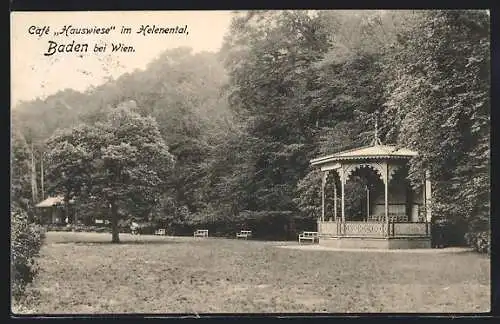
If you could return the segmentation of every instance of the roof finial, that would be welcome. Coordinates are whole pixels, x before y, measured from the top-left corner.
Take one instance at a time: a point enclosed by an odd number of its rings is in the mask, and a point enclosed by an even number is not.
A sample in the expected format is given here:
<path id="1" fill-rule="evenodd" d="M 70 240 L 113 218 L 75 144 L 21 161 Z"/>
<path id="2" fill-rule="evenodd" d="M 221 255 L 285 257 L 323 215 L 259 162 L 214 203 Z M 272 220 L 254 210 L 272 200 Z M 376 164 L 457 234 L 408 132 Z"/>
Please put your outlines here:
<path id="1" fill-rule="evenodd" d="M 378 136 L 378 116 L 379 115 L 375 114 L 375 122 L 374 139 L 372 141 L 371 145 L 373 146 L 380 145 L 382 144 L 380 138 Z"/>

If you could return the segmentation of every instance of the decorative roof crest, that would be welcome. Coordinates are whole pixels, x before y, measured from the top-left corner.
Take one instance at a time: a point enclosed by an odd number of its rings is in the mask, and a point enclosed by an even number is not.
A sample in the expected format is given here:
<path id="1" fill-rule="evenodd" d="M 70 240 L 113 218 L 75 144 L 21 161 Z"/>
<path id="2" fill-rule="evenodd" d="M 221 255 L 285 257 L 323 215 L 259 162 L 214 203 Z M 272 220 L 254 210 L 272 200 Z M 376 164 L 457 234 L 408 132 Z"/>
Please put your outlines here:
<path id="1" fill-rule="evenodd" d="M 371 143 L 372 146 L 375 146 L 382 145 L 382 143 L 378 135 L 378 116 L 376 113 L 375 118 L 375 122 L 374 137 Z"/>

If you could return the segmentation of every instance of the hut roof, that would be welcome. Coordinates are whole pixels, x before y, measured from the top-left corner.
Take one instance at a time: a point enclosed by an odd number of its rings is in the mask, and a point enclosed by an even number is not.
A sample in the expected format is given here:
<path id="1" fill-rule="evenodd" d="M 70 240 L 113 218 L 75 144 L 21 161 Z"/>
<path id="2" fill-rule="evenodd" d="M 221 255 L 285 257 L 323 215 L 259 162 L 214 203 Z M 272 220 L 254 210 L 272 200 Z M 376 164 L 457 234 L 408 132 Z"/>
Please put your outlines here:
<path id="1" fill-rule="evenodd" d="M 41 208 L 52 207 L 58 205 L 64 205 L 64 200 L 63 196 L 59 196 L 55 197 L 49 197 L 34 206 L 37 207 Z M 71 200 L 70 199 L 70 203 L 72 203 L 75 201 Z"/>

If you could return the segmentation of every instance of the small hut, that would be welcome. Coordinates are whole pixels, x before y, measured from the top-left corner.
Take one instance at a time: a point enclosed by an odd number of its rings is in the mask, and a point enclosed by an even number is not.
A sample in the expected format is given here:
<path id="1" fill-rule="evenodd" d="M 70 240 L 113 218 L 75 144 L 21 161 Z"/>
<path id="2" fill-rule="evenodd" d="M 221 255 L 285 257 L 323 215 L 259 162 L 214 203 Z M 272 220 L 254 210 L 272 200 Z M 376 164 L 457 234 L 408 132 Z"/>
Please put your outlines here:
<path id="1" fill-rule="evenodd" d="M 39 210 L 39 220 L 40 224 L 59 224 L 59 225 L 71 223 L 73 222 L 73 215 L 72 211 L 66 220 L 64 204 L 64 198 L 61 196 L 54 197 L 49 197 L 34 206 Z M 70 205 L 75 201 L 70 200 Z"/>

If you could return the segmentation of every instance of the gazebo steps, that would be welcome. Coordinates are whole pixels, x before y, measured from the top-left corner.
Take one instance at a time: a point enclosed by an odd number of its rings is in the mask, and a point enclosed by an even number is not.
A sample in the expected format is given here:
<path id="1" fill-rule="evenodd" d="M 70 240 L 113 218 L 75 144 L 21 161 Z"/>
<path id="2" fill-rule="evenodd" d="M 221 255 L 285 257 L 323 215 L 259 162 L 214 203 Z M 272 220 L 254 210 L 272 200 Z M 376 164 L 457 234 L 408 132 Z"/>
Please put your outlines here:
<path id="1" fill-rule="evenodd" d="M 342 248 L 350 248 L 357 249 L 361 248 L 372 249 L 416 249 L 431 248 L 431 237 L 411 236 L 413 237 L 397 237 L 383 238 L 361 237 L 332 237 L 328 238 L 320 237 L 319 241 L 319 245 L 327 247 Z"/>

